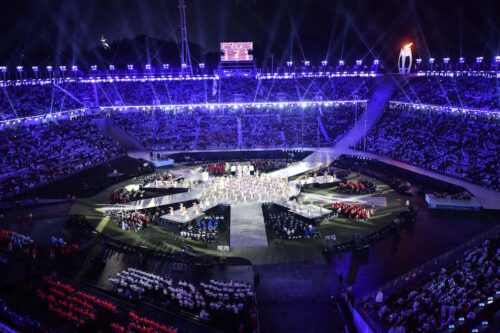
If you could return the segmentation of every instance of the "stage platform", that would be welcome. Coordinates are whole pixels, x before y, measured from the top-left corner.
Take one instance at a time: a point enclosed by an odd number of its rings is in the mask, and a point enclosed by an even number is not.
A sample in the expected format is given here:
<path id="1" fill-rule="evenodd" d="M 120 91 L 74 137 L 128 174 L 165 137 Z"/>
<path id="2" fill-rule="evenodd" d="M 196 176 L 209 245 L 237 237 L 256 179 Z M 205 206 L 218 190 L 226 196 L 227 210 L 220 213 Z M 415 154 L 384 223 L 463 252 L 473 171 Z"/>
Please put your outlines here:
<path id="1" fill-rule="evenodd" d="M 296 215 L 301 218 L 310 220 L 314 220 L 321 219 L 327 216 L 333 212 L 325 207 L 321 208 L 320 206 L 312 204 L 313 205 L 307 204 L 303 204 L 302 209 L 298 207 L 295 210 L 291 201 L 286 202 L 282 201 L 283 202 L 274 202 L 274 204 L 286 209 L 290 212 Z M 311 205 L 311 211 L 308 210 Z"/>
<path id="2" fill-rule="evenodd" d="M 247 204 L 242 204 L 231 207 L 230 248 L 244 248 L 267 247 L 268 243 L 267 238 L 261 203 L 251 203 Z"/>
<path id="3" fill-rule="evenodd" d="M 446 198 L 441 198 L 434 196 L 436 195 L 425 193 L 425 200 L 428 204 L 429 208 L 436 209 L 460 210 L 477 211 L 482 209 L 482 207 L 478 200 L 474 196 L 469 200 L 465 200 Z"/>
<path id="4" fill-rule="evenodd" d="M 169 213 L 162 216 L 159 218 L 163 221 L 162 222 L 178 224 L 183 224 L 188 223 L 194 221 L 199 218 L 204 216 L 206 211 L 220 205 L 217 203 L 204 208 L 203 210 L 200 209 L 198 214 L 196 214 L 194 207 L 187 208 L 187 210 L 189 214 L 189 218 L 187 220 L 184 215 L 181 214 L 180 209 L 175 210 L 173 216 Z"/>
<path id="5" fill-rule="evenodd" d="M 367 207 L 373 206 L 376 207 L 387 207 L 387 197 L 374 197 L 367 195 L 346 195 L 340 194 L 324 195 L 308 193 L 303 194 L 304 201 L 320 201 L 352 203 L 357 204 L 361 204 Z"/>

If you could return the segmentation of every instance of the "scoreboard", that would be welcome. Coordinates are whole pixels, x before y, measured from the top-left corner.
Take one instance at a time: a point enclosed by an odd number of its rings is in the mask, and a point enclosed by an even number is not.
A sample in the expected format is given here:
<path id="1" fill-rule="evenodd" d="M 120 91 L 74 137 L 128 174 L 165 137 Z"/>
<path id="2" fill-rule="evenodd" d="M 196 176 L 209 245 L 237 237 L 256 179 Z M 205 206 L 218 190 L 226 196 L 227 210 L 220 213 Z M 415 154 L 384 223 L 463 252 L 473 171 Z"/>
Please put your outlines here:
<path id="1" fill-rule="evenodd" d="M 253 50 L 253 42 L 221 42 L 220 45 L 220 50 L 222 54 L 221 57 L 221 62 L 230 62 L 249 61 L 253 61 L 253 55 L 249 53 Z"/>

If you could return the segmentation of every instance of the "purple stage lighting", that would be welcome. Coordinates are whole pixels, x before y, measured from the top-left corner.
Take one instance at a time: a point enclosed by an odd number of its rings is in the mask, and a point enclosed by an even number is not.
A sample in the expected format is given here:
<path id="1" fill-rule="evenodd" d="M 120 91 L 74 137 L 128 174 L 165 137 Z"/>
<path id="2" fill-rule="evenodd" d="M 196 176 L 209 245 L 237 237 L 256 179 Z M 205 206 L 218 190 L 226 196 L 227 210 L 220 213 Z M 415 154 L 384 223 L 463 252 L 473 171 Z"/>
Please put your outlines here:
<path id="1" fill-rule="evenodd" d="M 495 59 L 495 63 L 500 63 L 500 56 L 496 56 Z"/>
<path id="2" fill-rule="evenodd" d="M 304 64 L 306 67 L 310 65 L 310 61 L 306 60 L 305 59 Z"/>
<path id="3" fill-rule="evenodd" d="M 294 64 L 293 63 L 292 61 L 287 61 L 287 63 L 286 63 L 288 67 L 290 67 Z"/>
<path id="4" fill-rule="evenodd" d="M 484 58 L 482 56 L 480 57 L 476 57 L 476 63 L 480 64 L 481 63 L 482 63 Z"/>
<path id="5" fill-rule="evenodd" d="M 22 72 L 23 70 L 23 66 L 17 66 L 16 68 L 18 72 Z"/>
<path id="6" fill-rule="evenodd" d="M 169 68 L 169 64 L 163 64 L 163 69 L 166 70 Z"/>
<path id="7" fill-rule="evenodd" d="M 356 60 L 356 64 L 357 66 L 361 66 L 362 64 L 362 60 Z"/>
<path id="8" fill-rule="evenodd" d="M 188 66 L 184 63 L 182 63 L 181 66 L 181 68 L 186 69 L 187 67 Z"/>
<path id="9" fill-rule="evenodd" d="M 79 71 L 78 70 L 78 66 L 74 65 L 72 67 L 72 71 L 75 72 Z"/>
<path id="10" fill-rule="evenodd" d="M 92 71 L 97 71 L 97 65 L 92 65 L 91 68 Z"/>
<path id="11" fill-rule="evenodd" d="M 131 71 L 135 69 L 134 68 L 133 64 L 129 64 L 128 66 L 127 64 L 127 69 Z"/>
<path id="12" fill-rule="evenodd" d="M 60 70 L 63 72 L 65 72 L 67 68 L 65 67 L 67 66 L 60 66 Z"/>
<path id="13" fill-rule="evenodd" d="M 0 66 L 0 70 L 2 73 L 6 73 L 7 69 L 7 67 L 5 66 Z"/>
<path id="14" fill-rule="evenodd" d="M 49 66 L 46 67 L 47 71 L 50 72 L 53 70 L 53 67 L 49 65 Z"/>
<path id="15" fill-rule="evenodd" d="M 432 64 L 435 62 L 435 58 L 429 58 L 429 63 Z"/>
<path id="16" fill-rule="evenodd" d="M 324 60 L 321 62 L 322 66 L 326 66 L 328 64 L 327 60 Z"/>
<path id="17" fill-rule="evenodd" d="M 110 71 L 114 71 L 115 70 L 115 66 L 113 65 L 109 65 L 109 69 Z"/>
<path id="18" fill-rule="evenodd" d="M 379 65 L 379 60 L 377 59 L 376 58 L 373 62 L 374 65 Z"/>
<path id="19" fill-rule="evenodd" d="M 203 63 L 199 63 L 199 68 L 203 69 L 204 67 L 205 69 L 205 64 Z"/>
<path id="20" fill-rule="evenodd" d="M 444 58 L 443 57 L 443 62 L 444 64 L 448 64 L 450 62 L 450 58 L 448 57 Z"/>
<path id="21" fill-rule="evenodd" d="M 459 59 L 459 63 L 462 64 L 466 63 L 465 62 L 465 58 L 464 57 L 460 57 Z"/>
<path id="22" fill-rule="evenodd" d="M 33 73 L 34 72 L 38 72 L 39 71 L 39 67 L 37 66 L 32 66 Z"/>
<path id="23" fill-rule="evenodd" d="M 344 66 L 345 62 L 343 60 L 339 60 L 339 64 L 340 66 Z"/>
<path id="24" fill-rule="evenodd" d="M 145 67 L 146 70 L 151 70 L 151 64 L 146 64 Z"/>

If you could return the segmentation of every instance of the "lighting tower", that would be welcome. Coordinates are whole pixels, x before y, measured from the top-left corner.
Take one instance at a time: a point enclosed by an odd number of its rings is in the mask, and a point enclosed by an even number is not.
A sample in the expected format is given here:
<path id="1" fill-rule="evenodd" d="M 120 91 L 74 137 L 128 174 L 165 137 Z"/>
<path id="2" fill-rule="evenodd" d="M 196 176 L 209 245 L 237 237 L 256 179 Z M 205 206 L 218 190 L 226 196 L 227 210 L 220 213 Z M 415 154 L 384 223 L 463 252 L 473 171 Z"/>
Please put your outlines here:
<path id="1" fill-rule="evenodd" d="M 190 56 L 188 41 L 187 36 L 186 19 L 185 10 L 186 6 L 184 0 L 179 0 L 179 4 L 178 8 L 179 8 L 180 19 L 181 41 L 181 71 L 182 75 L 188 74 L 193 75 L 193 73 Z"/>

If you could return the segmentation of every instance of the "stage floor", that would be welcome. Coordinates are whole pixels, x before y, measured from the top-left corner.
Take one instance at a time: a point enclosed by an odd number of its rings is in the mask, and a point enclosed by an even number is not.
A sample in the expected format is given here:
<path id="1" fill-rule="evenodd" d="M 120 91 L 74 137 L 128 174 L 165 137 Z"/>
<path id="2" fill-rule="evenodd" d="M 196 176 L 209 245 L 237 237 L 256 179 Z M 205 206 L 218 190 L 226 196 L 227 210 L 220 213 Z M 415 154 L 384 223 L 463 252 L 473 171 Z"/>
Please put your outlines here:
<path id="1" fill-rule="evenodd" d="M 244 248 L 267 247 L 268 243 L 266 233 L 266 229 L 264 221 L 261 203 L 251 203 L 247 204 L 241 204 L 233 206 L 231 208 L 230 248 Z"/>

